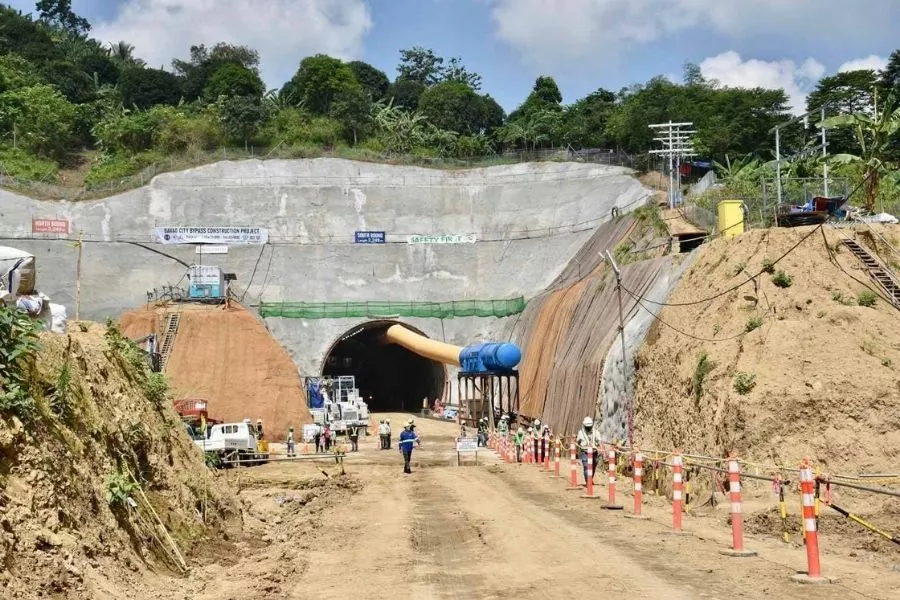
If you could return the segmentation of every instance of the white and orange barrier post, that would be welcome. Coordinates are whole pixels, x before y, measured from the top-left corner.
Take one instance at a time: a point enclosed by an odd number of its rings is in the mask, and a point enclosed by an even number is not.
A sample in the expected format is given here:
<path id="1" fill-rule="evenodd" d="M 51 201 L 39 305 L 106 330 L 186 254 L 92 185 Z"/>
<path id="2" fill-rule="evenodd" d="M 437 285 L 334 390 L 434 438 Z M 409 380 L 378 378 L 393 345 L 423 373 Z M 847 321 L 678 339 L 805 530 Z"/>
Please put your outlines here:
<path id="1" fill-rule="evenodd" d="M 722 554 L 735 557 L 748 557 L 757 555 L 756 551 L 745 550 L 743 546 L 742 496 L 741 487 L 741 472 L 740 461 L 733 453 L 728 457 L 729 491 L 731 506 L 732 548 L 720 551 Z"/>
<path id="2" fill-rule="evenodd" d="M 593 448 L 588 448 L 587 451 L 586 479 L 585 483 L 586 493 L 581 497 L 583 498 L 596 499 L 600 497 L 594 495 L 593 486 L 593 461 L 594 453 L 598 450 Z"/>
<path id="3" fill-rule="evenodd" d="M 576 490 L 580 489 L 578 484 L 577 471 L 577 458 L 576 445 L 574 442 L 569 445 L 570 457 L 570 470 L 569 487 L 566 489 L 572 490 Z"/>
<path id="4" fill-rule="evenodd" d="M 610 446 L 606 451 L 608 471 L 608 503 L 602 507 L 607 510 L 622 510 L 623 506 L 616 503 L 616 484 L 617 472 L 616 468 L 617 462 L 617 452 L 615 446 Z"/>
<path id="5" fill-rule="evenodd" d="M 804 458 L 800 466 L 800 483 L 802 499 L 802 517 L 807 557 L 807 572 L 795 575 L 792 579 L 800 583 L 832 583 L 835 579 L 822 576 L 819 553 L 815 504 L 815 479 L 808 459 Z"/>
<path id="6" fill-rule="evenodd" d="M 532 448 L 533 444 L 533 440 L 532 436 L 528 435 L 525 440 L 525 450 L 524 463 L 528 464 L 531 463 L 533 455 L 532 454 L 533 450 Z"/>
<path id="7" fill-rule="evenodd" d="M 542 442 L 544 458 L 544 471 L 550 471 L 550 466 L 551 440 L 548 438 L 544 438 Z"/>
<path id="8" fill-rule="evenodd" d="M 673 472 L 673 497 L 672 501 L 673 519 L 673 531 L 677 533 L 682 531 L 683 482 L 683 458 L 680 452 L 676 450 L 673 454 L 672 458 Z"/>
<path id="9" fill-rule="evenodd" d="M 643 474 L 643 454 L 637 450 L 633 456 L 633 498 L 634 504 L 633 513 L 624 515 L 626 518 L 639 519 L 648 519 L 642 513 L 642 494 L 643 488 L 642 484 Z"/>
<path id="10" fill-rule="evenodd" d="M 557 439 L 554 446 L 554 474 L 551 476 L 554 478 L 560 478 L 560 469 L 561 447 L 561 440 Z"/>

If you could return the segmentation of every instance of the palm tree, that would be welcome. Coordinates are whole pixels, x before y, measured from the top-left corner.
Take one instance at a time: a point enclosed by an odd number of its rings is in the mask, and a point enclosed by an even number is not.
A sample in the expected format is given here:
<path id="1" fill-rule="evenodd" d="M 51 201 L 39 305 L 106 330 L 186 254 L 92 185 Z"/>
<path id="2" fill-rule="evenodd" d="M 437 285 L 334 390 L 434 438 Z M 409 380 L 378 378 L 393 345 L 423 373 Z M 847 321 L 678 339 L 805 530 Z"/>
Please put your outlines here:
<path id="1" fill-rule="evenodd" d="M 133 53 L 136 48 L 132 45 L 125 41 L 120 41 L 116 43 L 110 43 L 108 52 L 111 59 L 122 66 L 130 66 L 143 67 L 147 64 L 141 59 L 134 57 Z"/>
<path id="2" fill-rule="evenodd" d="M 852 127 L 860 150 L 858 154 L 836 154 L 831 160 L 840 164 L 858 164 L 863 166 L 864 174 L 865 210 L 873 212 L 881 178 L 889 168 L 888 160 L 893 149 L 892 142 L 900 130 L 900 104 L 895 97 L 891 97 L 886 104 L 888 108 L 881 113 L 873 116 L 865 113 L 858 113 L 836 116 L 826 121 L 827 127 Z"/>

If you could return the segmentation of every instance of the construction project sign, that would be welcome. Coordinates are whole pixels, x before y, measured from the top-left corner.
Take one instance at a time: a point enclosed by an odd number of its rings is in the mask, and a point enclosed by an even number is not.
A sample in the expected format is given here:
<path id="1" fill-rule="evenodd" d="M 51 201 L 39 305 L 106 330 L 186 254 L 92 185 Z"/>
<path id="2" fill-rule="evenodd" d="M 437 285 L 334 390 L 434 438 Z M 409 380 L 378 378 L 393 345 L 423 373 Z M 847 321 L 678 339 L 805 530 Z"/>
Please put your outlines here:
<path id="1" fill-rule="evenodd" d="M 384 244 L 386 241 L 385 231 L 356 231 L 354 238 L 355 243 L 360 244 Z"/>
<path id="2" fill-rule="evenodd" d="M 32 218 L 32 233 L 39 233 L 68 234 L 69 232 L 69 221 L 65 219 L 36 219 Z"/>
<path id="3" fill-rule="evenodd" d="M 157 241 L 162 244 L 194 244 L 245 245 L 262 245 L 268 243 L 268 230 L 264 228 L 250 227 L 156 227 L 155 232 Z"/>
<path id="4" fill-rule="evenodd" d="M 476 243 L 476 234 L 453 234 L 451 235 L 411 235 L 407 237 L 408 244 L 453 244 Z"/>

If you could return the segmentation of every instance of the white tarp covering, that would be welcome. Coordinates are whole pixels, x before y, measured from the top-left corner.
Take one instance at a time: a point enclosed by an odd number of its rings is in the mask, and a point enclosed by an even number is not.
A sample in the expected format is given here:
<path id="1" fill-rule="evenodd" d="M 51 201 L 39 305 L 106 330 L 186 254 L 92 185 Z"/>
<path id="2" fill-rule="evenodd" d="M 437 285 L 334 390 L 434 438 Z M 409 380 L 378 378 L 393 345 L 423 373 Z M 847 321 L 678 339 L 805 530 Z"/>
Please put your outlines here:
<path id="1" fill-rule="evenodd" d="M 34 255 L 12 247 L 0 246 L 0 288 L 14 296 L 32 294 L 35 288 L 36 272 Z"/>
<path id="2" fill-rule="evenodd" d="M 898 224 L 898 219 L 892 215 L 887 213 L 880 213 L 874 216 L 874 221 L 878 223 L 889 224 Z"/>

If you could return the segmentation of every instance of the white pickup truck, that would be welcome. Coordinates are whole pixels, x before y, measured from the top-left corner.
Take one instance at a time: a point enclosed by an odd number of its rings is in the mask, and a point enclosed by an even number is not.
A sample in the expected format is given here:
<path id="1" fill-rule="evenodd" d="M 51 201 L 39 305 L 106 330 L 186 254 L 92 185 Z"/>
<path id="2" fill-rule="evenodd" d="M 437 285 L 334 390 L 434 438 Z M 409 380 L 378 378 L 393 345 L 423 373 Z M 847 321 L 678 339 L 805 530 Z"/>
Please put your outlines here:
<path id="1" fill-rule="evenodd" d="M 206 438 L 202 437 L 193 441 L 206 453 L 218 455 L 220 459 L 225 461 L 242 460 L 252 460 L 257 461 L 267 459 L 269 454 L 260 451 L 259 444 L 253 426 L 249 423 L 244 422 L 240 423 L 226 423 L 213 425 L 210 429 Z"/>

